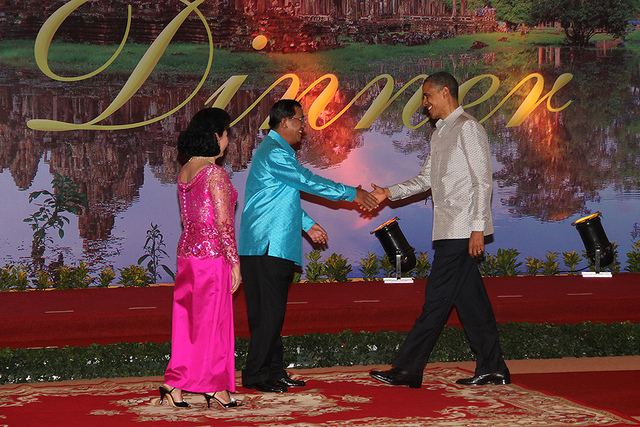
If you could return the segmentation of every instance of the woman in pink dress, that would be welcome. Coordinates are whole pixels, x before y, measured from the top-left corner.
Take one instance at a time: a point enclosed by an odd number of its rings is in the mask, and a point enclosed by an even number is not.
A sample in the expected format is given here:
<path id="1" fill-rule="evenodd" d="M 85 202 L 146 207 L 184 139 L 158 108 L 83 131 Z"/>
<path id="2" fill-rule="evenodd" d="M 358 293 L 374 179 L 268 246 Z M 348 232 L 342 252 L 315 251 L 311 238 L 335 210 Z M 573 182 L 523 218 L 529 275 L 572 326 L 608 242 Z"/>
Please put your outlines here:
<path id="1" fill-rule="evenodd" d="M 161 401 L 175 407 L 190 407 L 181 395 L 183 391 L 203 393 L 209 407 L 212 400 L 225 409 L 241 405 L 229 395 L 235 391 L 235 362 L 232 294 L 238 289 L 241 279 L 235 236 L 234 215 L 237 193 L 224 169 L 214 162 L 223 155 L 228 143 L 229 114 L 218 108 L 208 108 L 198 112 L 178 138 L 178 153 L 189 159 L 180 170 L 178 181 L 179 200 L 183 229 L 177 249 L 177 273 L 175 281 L 173 301 L 171 356 L 160 391 Z"/>

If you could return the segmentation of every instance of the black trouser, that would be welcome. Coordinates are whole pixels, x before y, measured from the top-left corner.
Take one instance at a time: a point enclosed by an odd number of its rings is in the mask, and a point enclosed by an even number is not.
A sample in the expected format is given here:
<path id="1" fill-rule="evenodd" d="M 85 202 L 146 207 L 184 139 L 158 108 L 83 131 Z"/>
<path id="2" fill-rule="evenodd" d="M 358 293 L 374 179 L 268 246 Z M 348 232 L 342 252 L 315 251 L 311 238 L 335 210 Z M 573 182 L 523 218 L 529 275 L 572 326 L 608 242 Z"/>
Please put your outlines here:
<path id="1" fill-rule="evenodd" d="M 469 239 L 436 240 L 434 244 L 435 252 L 432 270 L 427 280 L 425 291 L 425 302 L 422 313 L 417 319 L 392 364 L 413 374 L 422 374 L 431 352 L 449 316 L 454 303 L 472 349 L 477 357 L 475 375 L 499 371 L 506 368 L 501 351 L 495 316 L 480 273 L 477 266 L 478 260 L 470 256 L 468 250 Z"/>
<path id="2" fill-rule="evenodd" d="M 241 270 L 247 306 L 248 320 L 251 335 L 245 368 L 242 372 L 242 384 L 251 384 L 272 379 L 277 380 L 286 376 L 283 364 L 283 347 L 281 333 L 285 315 L 289 285 L 293 281 L 294 261 L 264 255 L 262 256 L 241 256 Z"/>

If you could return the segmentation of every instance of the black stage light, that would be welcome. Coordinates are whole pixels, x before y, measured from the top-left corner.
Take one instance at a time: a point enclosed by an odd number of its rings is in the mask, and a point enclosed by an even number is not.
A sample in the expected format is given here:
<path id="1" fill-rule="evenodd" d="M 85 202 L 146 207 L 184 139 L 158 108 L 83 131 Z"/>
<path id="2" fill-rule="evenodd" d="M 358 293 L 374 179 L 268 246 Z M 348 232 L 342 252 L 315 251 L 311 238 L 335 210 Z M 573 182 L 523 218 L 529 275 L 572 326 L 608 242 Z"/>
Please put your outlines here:
<path id="1" fill-rule="evenodd" d="M 576 227 L 581 237 L 585 247 L 588 258 L 591 260 L 595 267 L 595 272 L 583 272 L 582 275 L 586 277 L 611 277 L 611 272 L 601 272 L 600 269 L 612 263 L 614 258 L 613 246 L 609 241 L 604 231 L 600 218 L 601 212 L 596 213 L 579 219 L 572 223 L 571 225 Z"/>
<path id="2" fill-rule="evenodd" d="M 409 277 L 401 278 L 402 271 L 408 272 L 416 266 L 416 258 L 414 248 L 410 246 L 400 228 L 398 222 L 399 218 L 395 217 L 375 229 L 371 234 L 375 234 L 389 258 L 390 262 L 395 263 L 396 269 L 396 278 L 384 278 L 384 283 L 412 283 L 414 279 Z"/>

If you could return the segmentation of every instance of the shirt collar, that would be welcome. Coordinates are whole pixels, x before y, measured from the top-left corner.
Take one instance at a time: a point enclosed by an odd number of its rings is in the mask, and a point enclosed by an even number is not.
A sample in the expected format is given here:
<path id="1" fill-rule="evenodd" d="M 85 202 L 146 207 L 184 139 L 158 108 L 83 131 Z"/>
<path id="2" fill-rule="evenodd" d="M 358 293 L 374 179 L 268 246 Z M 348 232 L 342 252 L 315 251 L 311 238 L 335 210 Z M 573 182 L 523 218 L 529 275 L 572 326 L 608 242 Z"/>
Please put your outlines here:
<path id="1" fill-rule="evenodd" d="M 295 151 L 291 146 L 278 132 L 274 130 L 270 130 L 268 134 L 268 136 L 278 143 L 282 148 L 284 148 L 287 152 L 295 154 Z"/>
<path id="2" fill-rule="evenodd" d="M 436 123 L 436 128 L 441 130 L 445 125 L 449 125 L 453 123 L 459 117 L 463 114 L 464 110 L 463 110 L 462 106 L 459 106 L 445 118 L 443 119 L 439 119 Z"/>

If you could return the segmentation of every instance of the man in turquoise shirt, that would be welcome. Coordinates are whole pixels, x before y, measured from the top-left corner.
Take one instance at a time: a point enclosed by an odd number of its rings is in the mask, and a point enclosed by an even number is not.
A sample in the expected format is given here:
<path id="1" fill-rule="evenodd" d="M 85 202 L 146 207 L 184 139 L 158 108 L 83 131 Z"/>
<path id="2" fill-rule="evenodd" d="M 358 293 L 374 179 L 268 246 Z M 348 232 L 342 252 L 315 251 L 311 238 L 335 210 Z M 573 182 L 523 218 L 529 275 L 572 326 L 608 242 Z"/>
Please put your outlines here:
<path id="1" fill-rule="evenodd" d="M 370 210 L 377 207 L 377 199 L 364 190 L 344 185 L 316 175 L 298 163 L 292 146 L 300 142 L 303 136 L 305 120 L 301 104 L 294 100 L 280 100 L 270 110 L 270 132 L 257 149 L 253 156 L 245 190 L 245 202 L 240 224 L 239 251 L 251 336 L 245 368 L 242 373 L 243 387 L 266 392 L 284 392 L 289 387 L 305 386 L 305 381 L 290 379 L 283 366 L 282 340 L 280 334 L 284 320 L 289 285 L 292 281 L 295 265 L 302 265 L 301 231 L 305 231 L 314 243 L 327 244 L 328 238 L 326 231 L 301 209 L 300 191 L 323 197 L 333 201 L 344 200 L 357 202 L 363 209 Z"/>

